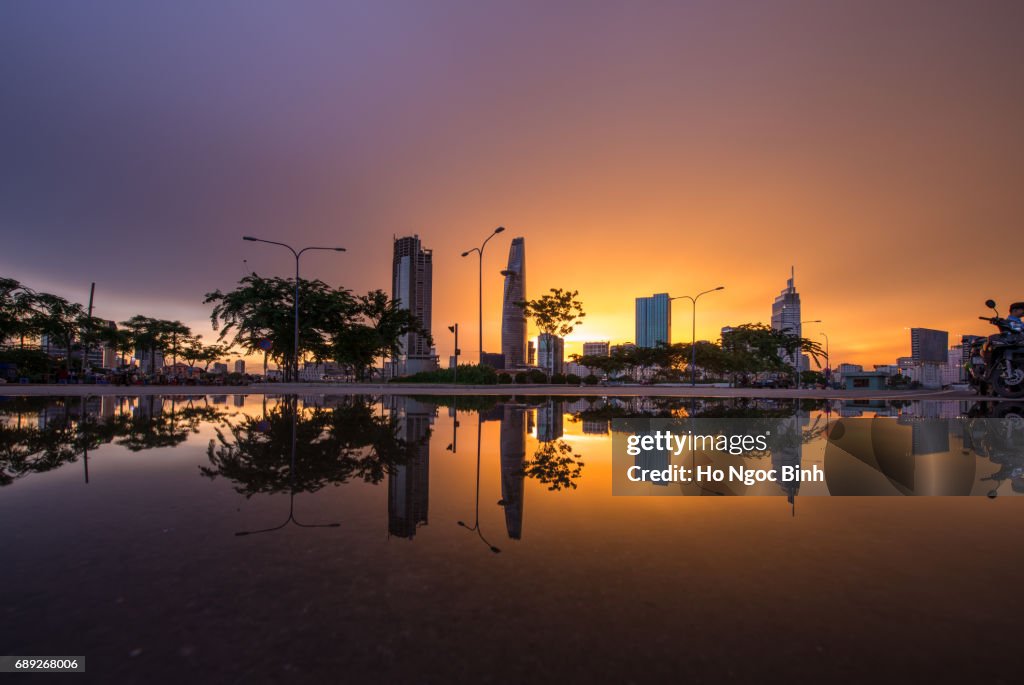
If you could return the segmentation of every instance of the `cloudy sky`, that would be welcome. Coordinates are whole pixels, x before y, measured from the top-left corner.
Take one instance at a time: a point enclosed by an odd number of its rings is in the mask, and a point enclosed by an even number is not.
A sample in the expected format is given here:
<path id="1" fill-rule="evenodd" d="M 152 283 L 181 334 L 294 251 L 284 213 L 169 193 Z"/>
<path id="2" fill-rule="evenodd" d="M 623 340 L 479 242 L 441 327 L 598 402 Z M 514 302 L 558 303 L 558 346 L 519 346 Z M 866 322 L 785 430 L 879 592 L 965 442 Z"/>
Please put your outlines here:
<path id="1" fill-rule="evenodd" d="M 910 325 L 983 333 L 981 300 L 1024 299 L 1020 240 L 1024 201 L 1024 5 L 1018 2 L 430 2 L 5 2 L 0 6 L 0 273 L 83 302 L 96 281 L 98 315 L 121 319 L 136 313 L 183 320 L 209 332 L 204 292 L 230 287 L 247 270 L 287 276 L 292 266 L 284 250 L 240 241 L 243 233 L 295 243 L 346 246 L 347 254 L 313 253 L 304 258 L 304 274 L 360 291 L 389 287 L 392 236 L 418 233 L 435 255 L 434 329 L 442 359 L 452 350 L 445 326 L 458 320 L 465 331 L 476 331 L 476 260 L 458 257 L 500 224 L 509 230 L 490 243 L 485 264 L 485 348 L 500 348 L 500 275 L 511 237 L 526 237 L 528 295 L 555 287 L 579 289 L 589 317 L 573 339 L 633 340 L 633 297 L 659 292 L 689 294 L 722 284 L 727 289 L 701 300 L 697 336 L 714 339 L 723 325 L 766 320 L 793 263 L 807 318 L 826 322 L 804 334 L 829 333 L 834 362 L 886 363 L 909 351 Z M 689 340 L 689 303 L 676 302 L 674 339 Z M 475 336 L 466 335 L 463 352 L 475 356 Z"/>

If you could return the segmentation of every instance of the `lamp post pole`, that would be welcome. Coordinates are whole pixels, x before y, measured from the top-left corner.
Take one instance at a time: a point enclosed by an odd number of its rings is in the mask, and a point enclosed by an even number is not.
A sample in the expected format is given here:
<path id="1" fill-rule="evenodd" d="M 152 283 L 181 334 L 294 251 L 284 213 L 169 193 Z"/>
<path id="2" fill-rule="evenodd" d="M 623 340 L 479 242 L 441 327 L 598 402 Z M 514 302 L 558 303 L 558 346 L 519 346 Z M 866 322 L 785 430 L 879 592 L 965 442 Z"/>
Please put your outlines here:
<path id="1" fill-rule="evenodd" d="M 802 350 L 799 346 L 794 354 L 794 364 L 796 372 L 795 379 L 795 387 L 799 390 L 802 385 L 800 377 L 800 363 Z M 803 324 L 812 323 L 822 323 L 822 320 L 808 320 L 800 322 L 802 327 Z"/>
<path id="2" fill-rule="evenodd" d="M 703 295 L 724 289 L 723 285 L 718 287 L 701 292 L 692 297 L 687 295 L 674 297 L 669 298 L 670 302 L 677 299 L 689 299 L 692 304 L 692 319 L 691 342 L 691 387 L 695 387 L 696 371 L 695 361 L 696 357 L 695 336 L 696 306 L 697 300 Z"/>
<path id="3" fill-rule="evenodd" d="M 826 374 L 825 372 L 826 380 L 826 388 L 829 388 L 831 385 L 831 369 L 830 365 L 829 342 L 828 336 L 823 332 L 819 335 L 821 335 L 825 338 L 826 342 L 826 348 L 825 352 L 826 360 Z"/>
<path id="4" fill-rule="evenodd" d="M 299 269 L 300 257 L 304 252 L 314 250 L 325 250 L 341 252 L 347 251 L 342 247 L 306 247 L 297 251 L 289 245 L 284 243 L 256 238 L 251 236 L 244 236 L 242 240 L 265 243 L 285 247 L 295 256 L 294 317 L 294 346 L 293 351 L 294 355 L 292 381 L 298 381 L 299 349 Z"/>
<path id="5" fill-rule="evenodd" d="M 454 355 L 455 360 L 453 370 L 453 384 L 457 384 L 458 357 L 460 352 L 458 339 L 459 335 L 459 326 L 457 322 L 453 325 L 448 327 L 450 331 L 454 333 L 454 342 L 455 346 Z"/>
<path id="6" fill-rule="evenodd" d="M 482 356 L 483 352 L 482 341 L 482 259 L 487 242 L 496 235 L 506 230 L 503 226 L 499 226 L 484 240 L 480 247 L 476 247 L 462 253 L 461 256 L 466 257 L 473 252 L 478 252 L 478 294 L 479 340 L 479 363 L 482 363 Z"/>

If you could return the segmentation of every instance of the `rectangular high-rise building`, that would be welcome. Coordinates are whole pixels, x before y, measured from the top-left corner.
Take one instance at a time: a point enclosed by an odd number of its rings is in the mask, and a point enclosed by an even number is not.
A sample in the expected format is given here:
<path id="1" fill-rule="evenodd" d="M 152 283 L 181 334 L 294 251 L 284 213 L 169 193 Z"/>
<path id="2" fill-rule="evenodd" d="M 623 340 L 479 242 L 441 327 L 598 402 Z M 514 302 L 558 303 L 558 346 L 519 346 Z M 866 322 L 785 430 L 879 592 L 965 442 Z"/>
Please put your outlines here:
<path id="1" fill-rule="evenodd" d="M 635 332 L 635 343 L 638 347 L 647 348 L 652 348 L 657 346 L 659 342 L 670 344 L 671 318 L 671 302 L 668 293 L 662 293 L 647 297 L 636 297 Z"/>
<path id="2" fill-rule="evenodd" d="M 432 251 L 423 248 L 418 235 L 394 239 L 392 297 L 402 309 L 410 310 L 420 323 L 426 334 L 410 333 L 403 336 L 400 341 L 401 352 L 400 359 L 396 360 L 396 374 L 409 374 L 433 369 L 437 366 L 432 351 L 429 336 L 431 329 L 432 295 Z"/>
<path id="3" fill-rule="evenodd" d="M 800 296 L 795 287 L 795 269 L 791 266 L 791 277 L 787 281 L 787 285 L 775 299 L 772 306 L 771 327 L 778 331 L 787 332 L 798 337 L 802 337 L 801 310 Z M 799 362 L 798 353 L 788 354 L 780 349 L 780 355 L 784 362 L 791 366 Z"/>
<path id="4" fill-rule="evenodd" d="M 548 374 L 561 374 L 564 370 L 564 340 L 560 337 L 545 333 L 538 335 L 537 352 L 537 365 Z"/>
<path id="5" fill-rule="evenodd" d="M 512 240 L 510 247 L 507 268 L 503 273 L 505 277 L 502 310 L 502 325 L 501 336 L 505 369 L 516 369 L 526 366 L 527 322 L 522 308 L 517 303 L 526 300 L 525 275 L 525 249 L 524 238 L 518 237 Z"/>
<path id="6" fill-rule="evenodd" d="M 609 356 L 610 350 L 610 342 L 605 341 L 601 342 L 584 342 L 582 346 L 582 352 L 583 356 Z"/>

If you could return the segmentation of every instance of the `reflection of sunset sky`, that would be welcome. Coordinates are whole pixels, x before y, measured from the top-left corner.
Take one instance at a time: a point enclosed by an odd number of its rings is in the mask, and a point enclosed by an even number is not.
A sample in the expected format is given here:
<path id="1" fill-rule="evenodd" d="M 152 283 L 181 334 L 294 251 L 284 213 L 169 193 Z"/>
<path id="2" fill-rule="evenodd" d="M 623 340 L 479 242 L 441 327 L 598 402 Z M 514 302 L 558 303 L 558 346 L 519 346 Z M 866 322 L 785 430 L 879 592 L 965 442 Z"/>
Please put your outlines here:
<path id="1" fill-rule="evenodd" d="M 659 292 L 689 294 L 721 284 L 728 289 L 700 300 L 697 336 L 715 339 L 721 326 L 769 320 L 771 302 L 794 264 L 805 317 L 826 323 L 804 328 L 807 335 L 829 334 L 834 362 L 887 363 L 910 351 L 906 326 L 929 326 L 955 334 L 987 331 L 975 318 L 989 295 L 1004 303 L 1021 298 L 1017 251 L 998 248 L 1020 229 L 1024 65 L 1020 3 L 941 5 L 920 1 L 901 3 L 692 3 L 645 7 L 565 3 L 397 3 L 336 6 L 81 3 L 54 9 L 39 3 L 6 3 L 0 10 L 0 73 L 7 104 L 0 133 L 0 273 L 83 302 L 96 280 L 98 315 L 121 320 L 137 313 L 184 320 L 210 335 L 203 292 L 231 286 L 246 269 L 287 277 L 292 267 L 284 250 L 240 242 L 243 233 L 307 244 L 343 244 L 349 253 L 304 256 L 304 274 L 360 290 L 390 287 L 391 235 L 417 232 L 434 255 L 434 328 L 442 361 L 453 349 L 445 325 L 462 323 L 465 355 L 476 356 L 476 260 L 458 257 L 500 223 L 509 230 L 488 248 L 484 266 L 485 347 L 499 349 L 501 277 L 509 239 L 526 236 L 529 295 L 554 287 L 579 289 L 588 315 L 566 351 L 589 339 L 633 340 L 633 297 Z M 689 305 L 674 302 L 675 340 L 689 340 Z"/>

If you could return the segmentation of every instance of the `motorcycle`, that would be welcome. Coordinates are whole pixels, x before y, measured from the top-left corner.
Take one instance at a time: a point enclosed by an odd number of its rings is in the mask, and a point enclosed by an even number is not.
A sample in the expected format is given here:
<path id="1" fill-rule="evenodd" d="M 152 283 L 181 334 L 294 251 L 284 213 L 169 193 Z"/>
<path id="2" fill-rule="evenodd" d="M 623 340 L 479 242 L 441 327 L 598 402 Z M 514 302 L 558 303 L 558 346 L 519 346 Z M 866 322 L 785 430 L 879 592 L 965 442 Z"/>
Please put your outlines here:
<path id="1" fill-rule="evenodd" d="M 980 395 L 992 394 L 1005 398 L 1024 398 L 1024 332 L 1005 318 L 1000 317 L 994 300 L 986 300 L 985 305 L 997 314 L 993 317 L 978 316 L 981 320 L 986 321 L 998 328 L 1000 333 L 988 336 L 965 336 L 969 346 L 968 355 L 964 365 L 966 370 L 969 384 Z"/>

